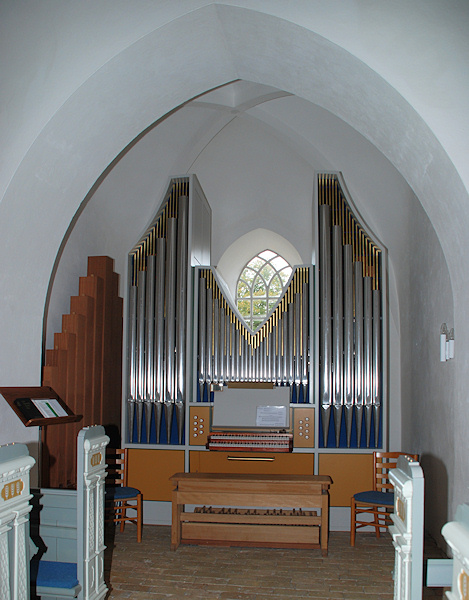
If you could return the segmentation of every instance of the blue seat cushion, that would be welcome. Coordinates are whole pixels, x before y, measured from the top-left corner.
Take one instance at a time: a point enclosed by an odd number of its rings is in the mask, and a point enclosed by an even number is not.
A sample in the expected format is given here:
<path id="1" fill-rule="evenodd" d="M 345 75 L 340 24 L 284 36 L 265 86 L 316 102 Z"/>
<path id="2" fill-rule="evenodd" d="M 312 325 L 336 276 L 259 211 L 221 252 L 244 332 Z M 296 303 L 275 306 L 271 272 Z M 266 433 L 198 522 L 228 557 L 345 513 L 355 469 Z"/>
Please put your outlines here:
<path id="1" fill-rule="evenodd" d="M 106 499 L 121 500 L 134 498 L 141 493 L 138 489 L 131 487 L 116 486 L 114 487 L 109 487 L 105 489 L 105 493 Z"/>
<path id="2" fill-rule="evenodd" d="M 73 588 L 79 584 L 77 577 L 77 567 L 76 563 L 57 562 L 40 560 L 31 560 L 31 580 L 37 586 L 59 588 Z"/>
<path id="3" fill-rule="evenodd" d="M 374 491 L 370 490 L 372 491 L 367 491 L 358 493 L 354 495 L 355 501 L 370 504 L 382 506 L 394 506 L 394 493 L 390 492 L 384 492 Z"/>

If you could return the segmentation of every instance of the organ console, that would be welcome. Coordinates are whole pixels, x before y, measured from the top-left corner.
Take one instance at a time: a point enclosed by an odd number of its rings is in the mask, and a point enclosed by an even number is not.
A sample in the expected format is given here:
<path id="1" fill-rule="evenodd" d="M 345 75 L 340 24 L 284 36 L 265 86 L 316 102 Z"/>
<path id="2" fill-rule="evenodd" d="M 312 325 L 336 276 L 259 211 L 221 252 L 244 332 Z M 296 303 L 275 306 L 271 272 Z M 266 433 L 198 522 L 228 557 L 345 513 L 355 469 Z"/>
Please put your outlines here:
<path id="1" fill-rule="evenodd" d="M 266 452 L 292 452 L 293 448 L 293 435 L 288 433 L 250 432 L 221 432 L 209 434 L 206 446 L 208 450 L 229 451 Z"/>

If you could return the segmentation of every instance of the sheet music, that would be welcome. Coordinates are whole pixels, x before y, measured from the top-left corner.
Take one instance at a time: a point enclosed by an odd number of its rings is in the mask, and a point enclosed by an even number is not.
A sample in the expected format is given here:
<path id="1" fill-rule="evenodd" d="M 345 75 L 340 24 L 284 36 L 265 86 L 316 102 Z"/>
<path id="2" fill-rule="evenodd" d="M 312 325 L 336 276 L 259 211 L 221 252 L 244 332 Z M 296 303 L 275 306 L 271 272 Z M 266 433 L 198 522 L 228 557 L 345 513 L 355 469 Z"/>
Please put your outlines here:
<path id="1" fill-rule="evenodd" d="M 286 406 L 278 406 L 263 405 L 257 406 L 256 419 L 256 426 L 259 427 L 284 428 L 287 426 L 287 413 Z"/>

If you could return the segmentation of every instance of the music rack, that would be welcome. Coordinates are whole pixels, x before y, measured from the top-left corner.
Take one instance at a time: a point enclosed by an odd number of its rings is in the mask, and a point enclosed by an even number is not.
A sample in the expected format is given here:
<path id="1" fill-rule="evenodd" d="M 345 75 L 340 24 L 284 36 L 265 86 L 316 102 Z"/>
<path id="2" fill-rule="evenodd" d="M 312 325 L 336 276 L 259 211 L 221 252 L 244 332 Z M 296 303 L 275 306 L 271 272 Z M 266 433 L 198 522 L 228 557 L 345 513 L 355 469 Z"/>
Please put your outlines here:
<path id="1" fill-rule="evenodd" d="M 37 426 L 41 427 L 56 424 L 60 424 L 76 422 L 82 419 L 82 415 L 75 415 L 52 388 L 48 386 L 38 386 L 36 387 L 0 387 L 0 392 L 11 407 L 26 427 Z M 51 400 L 54 404 L 49 403 L 49 411 L 42 413 L 33 401 L 35 400 L 44 401 Z M 54 410 L 54 406 L 59 408 L 60 412 Z"/>

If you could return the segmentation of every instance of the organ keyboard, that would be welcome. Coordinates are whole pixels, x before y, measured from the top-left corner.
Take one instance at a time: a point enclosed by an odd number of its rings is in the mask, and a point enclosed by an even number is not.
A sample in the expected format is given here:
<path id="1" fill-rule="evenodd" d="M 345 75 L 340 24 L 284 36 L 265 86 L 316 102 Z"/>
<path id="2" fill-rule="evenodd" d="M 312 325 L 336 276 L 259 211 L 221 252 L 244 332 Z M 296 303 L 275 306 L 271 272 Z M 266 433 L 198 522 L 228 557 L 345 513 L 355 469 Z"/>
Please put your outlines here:
<path id="1" fill-rule="evenodd" d="M 293 435 L 288 433 L 248 432 L 219 432 L 209 434 L 206 448 L 210 450 L 227 451 L 270 452 L 292 452 L 293 448 Z"/>

